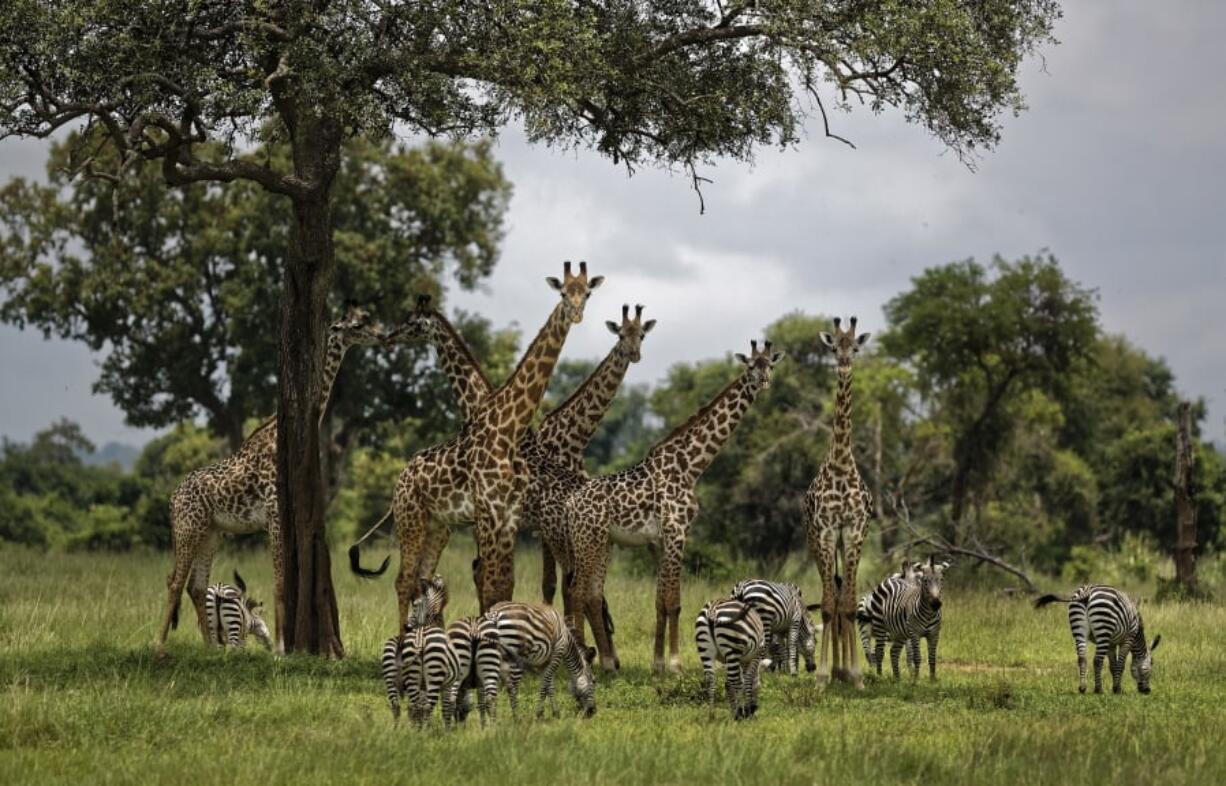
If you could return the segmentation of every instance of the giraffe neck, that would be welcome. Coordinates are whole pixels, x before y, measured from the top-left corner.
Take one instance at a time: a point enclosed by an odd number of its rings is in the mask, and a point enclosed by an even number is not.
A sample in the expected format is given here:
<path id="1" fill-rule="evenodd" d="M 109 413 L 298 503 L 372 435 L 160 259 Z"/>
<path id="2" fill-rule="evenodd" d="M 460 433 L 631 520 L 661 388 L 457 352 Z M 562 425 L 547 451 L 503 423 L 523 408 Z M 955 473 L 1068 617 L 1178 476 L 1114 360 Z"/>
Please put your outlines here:
<path id="1" fill-rule="evenodd" d="M 481 407 L 494 389 L 491 383 L 462 336 L 442 313 L 435 312 L 433 316 L 433 340 L 443 372 L 449 379 L 465 422 L 472 422 L 478 415 Z"/>
<path id="2" fill-rule="evenodd" d="M 339 335 L 333 334 L 328 337 L 325 353 L 325 359 L 321 382 L 321 390 L 317 420 L 322 425 L 323 419 L 331 402 L 335 381 L 348 346 Z"/>
<path id="3" fill-rule="evenodd" d="M 616 395 L 630 363 L 629 353 L 622 351 L 620 341 L 576 391 L 544 417 L 537 430 L 535 443 L 539 448 L 549 452 L 557 463 L 579 470 L 583 469 L 583 454 L 597 427 Z"/>
<path id="4" fill-rule="evenodd" d="M 833 431 L 828 454 L 829 459 L 843 465 L 853 461 L 852 456 L 851 428 L 852 418 L 852 369 L 850 365 L 838 369 L 838 382 L 836 395 Z"/>
<path id="5" fill-rule="evenodd" d="M 744 373 L 726 387 L 709 403 L 649 452 L 648 460 L 653 460 L 691 486 L 695 484 L 724 446 L 760 391 L 761 383 L 752 381 L 750 374 Z"/>
<path id="6" fill-rule="evenodd" d="M 548 319 L 526 351 L 519 364 L 508 380 L 494 392 L 481 409 L 480 424 L 488 430 L 501 432 L 513 443 L 517 443 L 530 426 L 542 399 L 571 325 L 564 303 L 558 302 Z"/>

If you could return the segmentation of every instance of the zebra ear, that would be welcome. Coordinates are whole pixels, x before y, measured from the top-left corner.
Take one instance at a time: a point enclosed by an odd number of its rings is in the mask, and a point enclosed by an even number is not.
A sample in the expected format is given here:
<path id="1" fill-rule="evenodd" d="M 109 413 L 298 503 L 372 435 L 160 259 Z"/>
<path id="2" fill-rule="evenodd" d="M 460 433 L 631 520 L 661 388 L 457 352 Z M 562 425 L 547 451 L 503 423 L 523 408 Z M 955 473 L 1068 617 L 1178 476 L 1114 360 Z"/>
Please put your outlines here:
<path id="1" fill-rule="evenodd" d="M 432 589 L 434 585 L 430 580 L 423 578 L 419 579 L 419 585 L 420 589 L 423 593 L 427 592 Z"/>
<path id="2" fill-rule="evenodd" d="M 246 593 L 247 589 L 245 582 L 237 570 L 236 568 L 233 574 L 236 586 L 237 586 L 241 593 Z"/>
<path id="3" fill-rule="evenodd" d="M 1155 637 L 1149 649 L 1151 653 L 1158 647 L 1161 640 L 1161 636 L 1160 634 Z"/>
<path id="4" fill-rule="evenodd" d="M 584 655 L 588 664 L 594 663 L 597 655 L 597 652 L 595 648 L 590 646 L 585 649 Z"/>

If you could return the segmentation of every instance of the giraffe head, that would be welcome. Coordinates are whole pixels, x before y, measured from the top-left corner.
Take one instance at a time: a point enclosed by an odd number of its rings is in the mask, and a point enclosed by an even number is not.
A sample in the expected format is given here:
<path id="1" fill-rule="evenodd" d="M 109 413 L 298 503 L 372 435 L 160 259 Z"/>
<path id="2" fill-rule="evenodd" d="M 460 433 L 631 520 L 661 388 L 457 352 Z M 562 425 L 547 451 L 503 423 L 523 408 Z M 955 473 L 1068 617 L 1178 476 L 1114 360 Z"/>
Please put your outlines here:
<path id="1" fill-rule="evenodd" d="M 390 346 L 396 343 L 413 343 L 432 340 L 437 323 L 438 312 L 433 308 L 432 296 L 428 294 L 418 294 L 415 307 L 402 323 L 384 335 L 383 341 L 386 346 Z"/>
<path id="2" fill-rule="evenodd" d="M 849 371 L 855 357 L 870 338 L 870 333 L 856 334 L 857 317 L 853 316 L 849 319 L 850 325 L 849 329 L 845 331 L 841 328 L 841 319 L 837 317 L 833 319 L 834 327 L 834 333 L 820 332 L 821 342 L 836 354 L 838 370 L 843 371 Z"/>
<path id="3" fill-rule="evenodd" d="M 629 305 L 624 303 L 622 311 L 622 320 L 620 324 L 613 321 L 606 321 L 607 329 L 619 338 L 616 349 L 632 362 L 638 362 L 641 358 L 641 343 L 646 334 L 654 328 L 656 320 L 652 319 L 644 322 L 640 319 L 644 307 L 640 304 L 636 304 L 633 320 L 629 315 Z"/>
<path id="4" fill-rule="evenodd" d="M 759 350 L 757 340 L 752 340 L 751 345 L 751 353 L 748 357 L 741 353 L 736 353 L 735 358 L 746 366 L 745 374 L 749 376 L 750 381 L 761 390 L 768 390 L 774 366 L 785 356 L 783 352 L 772 352 L 771 341 L 764 341 L 763 350 Z"/>
<path id="5" fill-rule="evenodd" d="M 384 341 L 385 333 L 382 324 L 367 309 L 351 304 L 346 309 L 345 314 L 329 326 L 329 343 L 344 349 L 359 345 L 374 345 Z"/>
<path id="6" fill-rule="evenodd" d="M 589 279 L 586 260 L 580 262 L 578 275 L 572 274 L 572 264 L 569 260 L 564 263 L 564 273 L 562 281 L 553 276 L 546 279 L 548 284 L 562 295 L 564 312 L 573 325 L 582 322 L 585 305 L 592 292 L 603 283 L 604 276 L 596 276 Z"/>

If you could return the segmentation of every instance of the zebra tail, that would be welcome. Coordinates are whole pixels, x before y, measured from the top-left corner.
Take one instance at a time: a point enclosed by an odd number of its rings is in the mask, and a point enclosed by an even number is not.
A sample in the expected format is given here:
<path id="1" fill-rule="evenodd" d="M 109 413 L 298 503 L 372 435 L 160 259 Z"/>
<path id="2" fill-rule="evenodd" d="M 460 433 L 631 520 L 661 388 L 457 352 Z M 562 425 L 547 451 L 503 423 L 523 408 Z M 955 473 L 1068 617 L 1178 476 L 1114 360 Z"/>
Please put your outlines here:
<path id="1" fill-rule="evenodd" d="M 1071 601 L 1071 598 L 1060 597 L 1060 596 L 1053 594 L 1047 594 L 1036 599 L 1034 603 L 1034 608 L 1037 609 L 1042 608 L 1054 602 L 1067 603 Z"/>
<path id="2" fill-rule="evenodd" d="M 374 570 L 364 569 L 360 563 L 360 545 L 382 526 L 393 513 L 390 508 L 387 513 L 353 544 L 348 551 L 349 560 L 351 571 L 359 577 L 372 579 L 382 575 L 386 570 L 390 562 L 390 554 L 378 568 Z"/>

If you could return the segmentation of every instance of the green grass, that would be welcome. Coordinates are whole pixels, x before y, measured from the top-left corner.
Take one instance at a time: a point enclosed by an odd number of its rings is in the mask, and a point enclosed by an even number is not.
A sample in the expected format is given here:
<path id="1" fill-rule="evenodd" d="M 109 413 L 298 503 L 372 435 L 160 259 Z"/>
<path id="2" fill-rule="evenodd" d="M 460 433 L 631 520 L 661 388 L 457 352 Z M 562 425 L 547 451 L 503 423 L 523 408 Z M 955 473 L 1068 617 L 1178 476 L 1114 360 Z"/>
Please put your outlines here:
<path id="1" fill-rule="evenodd" d="M 261 650 L 226 654 L 205 649 L 197 638 L 189 603 L 166 662 L 154 662 L 150 648 L 163 597 L 168 555 L 64 555 L 0 549 L 0 781 L 7 783 L 108 783 L 274 784 L 296 782 L 392 783 L 815 783 L 1056 783 L 1097 784 L 1222 782 L 1226 775 L 1226 749 L 1220 742 L 1226 714 L 1226 658 L 1221 641 L 1226 612 L 1220 605 L 1144 605 L 1148 632 L 1163 634 L 1150 697 L 1140 696 L 1127 675 L 1123 695 L 1080 696 L 1076 689 L 1075 657 L 1062 608 L 1033 612 L 1025 599 L 947 585 L 939 683 L 871 679 L 862 693 L 839 686 L 820 692 L 810 677 L 766 676 L 760 715 L 750 722 L 733 723 L 724 710 L 711 722 L 700 699 L 700 675 L 691 637 L 684 636 L 685 674 L 657 679 L 650 674 L 654 584 L 617 569 L 608 587 L 624 671 L 598 681 L 598 715 L 588 722 L 567 714 L 560 720 L 512 722 L 504 697 L 497 726 L 482 731 L 474 718 L 460 731 L 393 729 L 378 676 L 377 649 L 394 628 L 395 608 L 391 579 L 362 583 L 334 564 L 348 659 L 334 663 L 303 656 L 276 658 Z M 451 547 L 442 567 L 453 588 L 449 617 L 475 611 L 464 543 Z M 215 574 L 227 576 L 239 566 L 256 596 L 269 596 L 270 565 L 263 551 L 220 555 Z M 727 583 L 686 582 L 682 631 L 705 599 L 727 590 Z M 518 561 L 520 598 L 537 597 L 539 557 L 526 551 Z M 815 599 L 816 576 L 806 571 L 797 577 Z M 531 717 L 535 692 L 530 683 L 526 716 Z"/>

